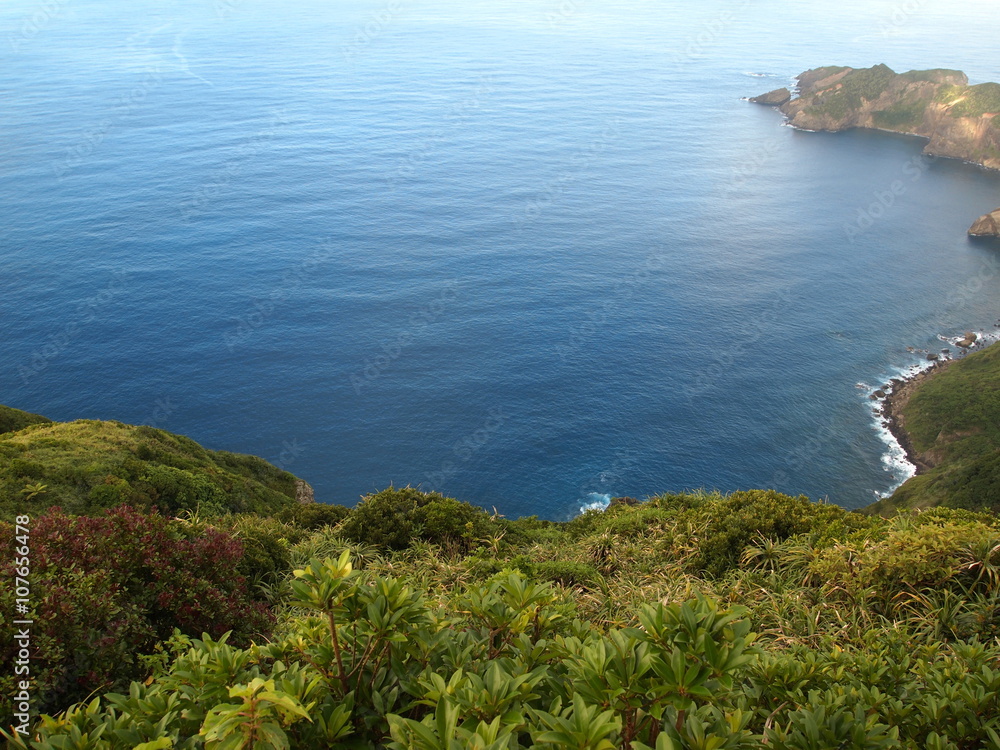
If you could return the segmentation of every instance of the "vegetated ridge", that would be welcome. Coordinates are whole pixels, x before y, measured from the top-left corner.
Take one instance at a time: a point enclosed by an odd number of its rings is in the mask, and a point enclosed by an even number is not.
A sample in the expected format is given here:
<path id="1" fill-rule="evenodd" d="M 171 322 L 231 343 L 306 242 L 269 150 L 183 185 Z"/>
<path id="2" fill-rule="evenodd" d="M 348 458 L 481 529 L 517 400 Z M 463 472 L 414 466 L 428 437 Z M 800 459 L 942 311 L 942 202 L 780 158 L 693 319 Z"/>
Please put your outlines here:
<path id="1" fill-rule="evenodd" d="M 297 478 L 258 457 L 207 450 L 191 439 L 152 427 L 129 425 L 112 421 L 79 420 L 62 424 L 8 407 L 0 407 L 0 518 L 12 518 L 15 513 L 32 512 L 55 505 L 72 514 L 88 514 L 123 504 L 175 513 L 185 510 L 274 513 L 295 502 Z"/>
<path id="2" fill-rule="evenodd" d="M 898 383 L 888 398 L 885 410 L 890 426 L 918 469 L 918 474 L 907 481 L 889 497 L 870 506 L 868 510 L 878 513 L 888 513 L 904 509 L 940 506 L 1000 512 L 1000 345 L 995 344 L 957 360 L 943 362 L 917 379 Z"/>
<path id="3" fill-rule="evenodd" d="M 798 76 L 798 95 L 794 96 L 785 88 L 751 99 L 759 103 L 777 106 L 795 128 L 818 131 L 840 131 L 852 128 L 870 128 L 920 136 L 929 139 L 923 151 L 929 155 L 960 159 L 994 169 L 1000 168 L 1000 83 L 969 84 L 967 76 L 961 71 L 941 69 L 914 71 L 898 74 L 883 63 L 869 68 L 858 69 L 842 66 L 826 66 L 806 71 Z"/>

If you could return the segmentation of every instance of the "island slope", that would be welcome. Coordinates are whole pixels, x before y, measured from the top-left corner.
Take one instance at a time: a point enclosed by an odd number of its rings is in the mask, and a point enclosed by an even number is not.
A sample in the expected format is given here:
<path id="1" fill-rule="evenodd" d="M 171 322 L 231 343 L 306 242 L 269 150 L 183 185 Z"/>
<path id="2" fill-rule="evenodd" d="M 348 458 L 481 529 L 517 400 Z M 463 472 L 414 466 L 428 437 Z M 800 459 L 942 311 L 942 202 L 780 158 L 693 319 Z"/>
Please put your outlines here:
<path id="1" fill-rule="evenodd" d="M 941 69 L 914 71 L 898 74 L 884 64 L 862 69 L 838 66 L 820 67 L 798 75 L 798 96 L 786 101 L 781 89 L 750 100 L 765 104 L 777 104 L 794 127 L 818 131 L 840 131 L 852 128 L 871 128 L 925 137 L 929 140 L 924 150 L 929 155 L 954 158 L 1000 170 L 1000 121 L 996 117 L 1000 110 L 1000 83 L 987 83 L 971 86 L 962 71 Z"/>
<path id="2" fill-rule="evenodd" d="M 72 422 L 51 422 L 45 418 L 5 407 L 0 410 L 0 424 L 14 429 L 0 434 L 0 518 L 11 518 L 18 513 L 37 513 L 56 505 L 73 514 L 90 514 L 122 504 L 155 508 L 174 514 L 184 510 L 206 513 L 243 512 L 275 513 L 300 501 L 309 485 L 259 457 L 207 450 L 189 438 L 146 426 L 129 425 L 111 421 L 80 420 Z"/>
<path id="3" fill-rule="evenodd" d="M 885 514 L 903 509 L 941 506 L 974 510 L 1000 511 L 1000 345 L 994 345 L 959 360 L 944 363 L 922 377 L 894 389 L 885 407 L 891 428 L 908 452 L 910 459 L 918 468 L 918 474 L 899 487 L 893 495 L 868 507 L 869 512 Z"/>

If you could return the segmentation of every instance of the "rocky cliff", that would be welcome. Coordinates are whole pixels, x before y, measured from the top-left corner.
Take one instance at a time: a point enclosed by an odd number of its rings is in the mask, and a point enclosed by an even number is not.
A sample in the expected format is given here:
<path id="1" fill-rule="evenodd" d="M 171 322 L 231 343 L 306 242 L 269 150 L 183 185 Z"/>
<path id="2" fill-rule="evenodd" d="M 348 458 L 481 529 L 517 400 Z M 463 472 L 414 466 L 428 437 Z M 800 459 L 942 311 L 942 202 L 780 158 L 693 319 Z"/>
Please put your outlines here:
<path id="1" fill-rule="evenodd" d="M 777 104 L 793 126 L 809 130 L 838 131 L 853 128 L 869 128 L 922 136 L 929 140 L 924 150 L 927 154 L 960 159 L 1000 170 L 1000 83 L 987 83 L 970 86 L 966 75 L 960 71 L 939 69 L 897 74 L 884 64 L 864 69 L 830 66 L 807 71 L 798 76 L 798 96 L 782 103 L 784 91 L 771 92 L 751 100 L 766 104 Z"/>
<path id="2" fill-rule="evenodd" d="M 994 211 L 980 217 L 972 226 L 969 230 L 969 235 L 983 237 L 996 237 L 1000 236 L 1000 207 Z"/>

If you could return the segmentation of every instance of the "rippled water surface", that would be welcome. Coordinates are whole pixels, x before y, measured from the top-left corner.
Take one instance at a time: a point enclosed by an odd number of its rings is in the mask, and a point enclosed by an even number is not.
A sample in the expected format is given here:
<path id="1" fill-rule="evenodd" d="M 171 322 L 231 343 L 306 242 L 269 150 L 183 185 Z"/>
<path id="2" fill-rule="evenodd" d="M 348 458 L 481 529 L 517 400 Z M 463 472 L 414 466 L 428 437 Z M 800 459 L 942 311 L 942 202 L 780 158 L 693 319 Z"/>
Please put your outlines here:
<path id="1" fill-rule="evenodd" d="M 1000 204 L 1000 177 L 966 164 L 920 158 L 921 140 L 869 132 L 813 135 L 782 127 L 779 113 L 741 101 L 821 64 L 961 68 L 976 82 L 1000 79 L 996 52 L 1000 22 L 991 2 L 819 2 L 407 2 L 30 2 L 11 0 L 0 6 L 0 321 L 0 402 L 63 419 L 98 418 L 150 424 L 190 436 L 209 447 L 259 454 L 312 482 L 321 500 L 353 504 L 361 494 L 394 484 L 418 484 L 510 514 L 565 518 L 605 496 L 700 488 L 734 489 L 769 486 L 856 508 L 902 479 L 874 425 L 867 389 L 922 359 L 905 348 L 937 349 L 965 329 L 996 330 L 1000 248 L 965 238 L 971 220 Z M 897 179 L 906 189 L 880 211 L 876 203 Z"/>

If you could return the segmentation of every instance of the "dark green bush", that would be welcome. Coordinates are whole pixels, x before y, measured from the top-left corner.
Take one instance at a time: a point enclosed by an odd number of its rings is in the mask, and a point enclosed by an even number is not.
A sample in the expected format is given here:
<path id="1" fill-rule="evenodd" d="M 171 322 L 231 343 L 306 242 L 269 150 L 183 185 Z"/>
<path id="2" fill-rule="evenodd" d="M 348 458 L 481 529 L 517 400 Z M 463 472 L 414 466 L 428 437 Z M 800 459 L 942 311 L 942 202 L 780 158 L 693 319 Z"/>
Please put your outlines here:
<path id="1" fill-rule="evenodd" d="M 390 488 L 366 497 L 349 514 L 339 532 L 353 542 L 395 550 L 405 549 L 417 540 L 439 544 L 452 551 L 468 551 L 491 530 L 488 516 L 482 509 L 436 493 L 426 493 L 411 487 L 401 488 Z"/>
<path id="2" fill-rule="evenodd" d="M 754 541 L 763 538 L 780 541 L 799 534 L 814 534 L 819 541 L 836 539 L 852 532 L 870 527 L 879 521 L 855 513 L 851 513 L 838 506 L 812 503 L 806 496 L 791 497 L 772 490 L 739 491 L 713 502 L 707 503 L 689 512 L 694 522 L 704 526 L 698 541 L 698 551 L 690 563 L 690 568 L 715 577 L 721 576 L 738 566 L 744 549 Z"/>
<path id="3" fill-rule="evenodd" d="M 52 422 L 48 418 L 6 406 L 0 405 L 0 433 L 13 432 L 23 429 L 34 424 L 42 424 Z"/>
<path id="4" fill-rule="evenodd" d="M 345 506 L 315 502 L 313 503 L 296 503 L 281 510 L 274 516 L 279 520 L 303 529 L 314 530 L 328 526 L 335 526 L 345 519 L 350 513 L 350 509 Z"/>
<path id="5" fill-rule="evenodd" d="M 549 581 L 561 584 L 566 587 L 576 587 L 593 588 L 598 587 L 601 577 L 594 566 L 584 563 L 557 560 L 540 562 L 533 565 L 529 576 L 538 581 Z"/>
<path id="6" fill-rule="evenodd" d="M 243 553 L 237 571 L 253 583 L 261 583 L 272 586 L 290 573 L 292 568 L 290 547 L 307 537 L 307 531 L 298 527 L 273 518 L 251 514 L 235 515 L 218 521 L 225 530 L 233 535 L 242 543 Z"/>

